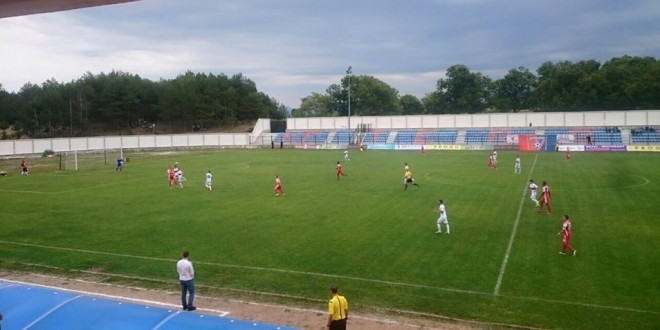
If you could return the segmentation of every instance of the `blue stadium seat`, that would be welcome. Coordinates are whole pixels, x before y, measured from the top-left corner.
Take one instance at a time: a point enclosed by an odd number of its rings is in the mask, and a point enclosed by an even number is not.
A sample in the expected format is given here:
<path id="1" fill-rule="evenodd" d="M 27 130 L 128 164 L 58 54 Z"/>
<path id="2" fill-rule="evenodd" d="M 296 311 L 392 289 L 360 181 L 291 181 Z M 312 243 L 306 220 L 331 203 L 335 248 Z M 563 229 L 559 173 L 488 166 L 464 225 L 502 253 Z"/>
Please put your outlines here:
<path id="1" fill-rule="evenodd" d="M 483 143 L 487 142 L 488 136 L 488 130 L 478 129 L 471 129 L 466 131 L 466 135 L 465 140 L 466 143 Z"/>

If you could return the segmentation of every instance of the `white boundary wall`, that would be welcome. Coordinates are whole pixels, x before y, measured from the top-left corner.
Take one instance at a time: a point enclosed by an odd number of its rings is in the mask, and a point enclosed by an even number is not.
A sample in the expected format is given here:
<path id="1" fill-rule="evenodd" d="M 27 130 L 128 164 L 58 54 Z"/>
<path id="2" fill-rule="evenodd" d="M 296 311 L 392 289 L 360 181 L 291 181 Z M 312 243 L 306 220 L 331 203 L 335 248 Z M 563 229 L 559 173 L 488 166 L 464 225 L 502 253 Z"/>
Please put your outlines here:
<path id="1" fill-rule="evenodd" d="M 533 113 L 510 113 L 439 115 L 385 116 L 354 116 L 350 118 L 351 129 L 357 128 L 359 124 L 368 124 L 374 129 L 403 129 L 436 128 L 458 129 L 471 128 L 499 128 L 528 127 L 530 122 L 534 128 L 555 127 L 592 127 L 615 126 L 619 127 L 630 126 L 635 127 L 660 126 L 660 110 L 633 110 L 627 111 L 563 112 Z M 0 140 L 0 156 L 39 154 L 48 148 L 55 152 L 88 151 L 108 149 L 142 149 L 205 147 L 241 147 L 253 145 L 270 145 L 271 139 L 276 134 L 270 133 L 270 119 L 259 119 L 251 133 L 230 134 L 226 133 L 118 136 L 21 140 Z M 311 118 L 287 118 L 287 130 L 331 130 L 348 129 L 348 117 L 315 117 Z"/>
<path id="2" fill-rule="evenodd" d="M 355 129 L 361 124 L 368 124 L 374 129 L 404 129 L 437 128 L 519 128 L 532 126 L 536 128 L 551 127 L 592 127 L 614 126 L 621 127 L 628 126 L 639 127 L 660 125 L 660 110 L 632 110 L 626 111 L 563 112 L 544 112 L 473 114 L 438 115 L 384 116 L 352 116 L 350 120 L 350 129 Z M 329 130 L 348 129 L 348 117 L 314 117 L 312 118 L 287 118 L 287 130 Z"/>
<path id="3" fill-rule="evenodd" d="M 250 133 L 236 134 L 215 133 L 211 134 L 191 134 L 169 135 L 146 135 L 67 138 L 38 139 L 30 140 L 0 140 L 0 156 L 31 154 L 39 154 L 49 148 L 55 152 L 88 151 L 111 149 L 145 149 L 168 148 L 211 147 L 236 147 L 251 145 L 252 137 Z"/>

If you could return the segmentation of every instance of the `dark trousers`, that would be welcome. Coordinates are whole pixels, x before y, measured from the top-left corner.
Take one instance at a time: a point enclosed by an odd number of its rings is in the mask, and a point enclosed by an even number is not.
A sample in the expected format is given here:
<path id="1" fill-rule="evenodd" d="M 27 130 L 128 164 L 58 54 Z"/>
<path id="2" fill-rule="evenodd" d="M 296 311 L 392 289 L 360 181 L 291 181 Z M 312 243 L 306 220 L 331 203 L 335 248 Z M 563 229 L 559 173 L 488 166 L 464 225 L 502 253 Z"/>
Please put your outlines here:
<path id="1" fill-rule="evenodd" d="M 195 294 L 195 289 L 194 280 L 182 281 L 183 280 L 180 281 L 181 287 L 181 299 L 183 308 L 186 309 L 190 307 L 195 306 L 193 305 Z M 187 294 L 189 294 L 189 299 L 186 299 Z"/>
<path id="2" fill-rule="evenodd" d="M 330 328 L 330 330 L 346 330 L 347 321 L 346 319 L 343 319 L 339 320 L 335 320 L 331 321 Z"/>

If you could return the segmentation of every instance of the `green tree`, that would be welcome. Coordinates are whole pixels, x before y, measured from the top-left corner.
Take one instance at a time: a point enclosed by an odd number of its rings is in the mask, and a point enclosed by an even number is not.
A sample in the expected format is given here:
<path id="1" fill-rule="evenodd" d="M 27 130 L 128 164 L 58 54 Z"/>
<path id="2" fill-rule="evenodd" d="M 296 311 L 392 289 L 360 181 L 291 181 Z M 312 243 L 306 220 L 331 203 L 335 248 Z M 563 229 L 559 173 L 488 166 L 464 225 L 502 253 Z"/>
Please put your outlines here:
<path id="1" fill-rule="evenodd" d="M 591 60 L 574 63 L 568 61 L 564 61 L 556 63 L 548 62 L 543 63 L 537 71 L 538 75 L 538 86 L 534 94 L 535 101 L 538 105 L 538 109 L 544 111 L 569 111 L 591 109 L 598 108 L 599 104 L 597 87 L 598 81 L 592 76 L 598 72 L 600 65 L 597 61 Z"/>
<path id="2" fill-rule="evenodd" d="M 490 99 L 491 82 L 490 78 L 484 76 L 480 73 L 471 72 L 465 65 L 454 65 L 447 70 L 447 78 L 438 80 L 436 92 L 442 96 L 442 113 L 477 113 L 482 112 L 488 107 Z"/>
<path id="3" fill-rule="evenodd" d="M 407 93 L 406 95 L 401 96 L 399 100 L 402 108 L 402 112 L 404 115 L 408 115 L 423 114 L 425 110 L 424 106 L 420 100 L 416 97 Z"/>
<path id="4" fill-rule="evenodd" d="M 443 94 L 437 91 L 436 91 L 425 94 L 421 101 L 424 107 L 424 112 L 428 114 L 440 114 L 444 113 L 444 109 L 446 108 L 444 104 Z"/>
<path id="5" fill-rule="evenodd" d="M 402 114 L 402 108 L 398 98 L 398 91 L 382 81 L 374 77 L 361 75 L 363 76 L 351 76 L 350 95 L 351 93 L 351 114 L 363 116 L 394 115 L 398 115 Z M 335 113 L 344 116 L 348 115 L 348 81 L 349 77 L 345 76 L 341 81 L 341 85 L 333 84 L 326 91 L 332 100 L 330 110 Z"/>
<path id="6" fill-rule="evenodd" d="M 314 92 L 310 95 L 301 99 L 301 103 L 300 107 L 292 112 L 293 117 L 330 117 L 336 115 L 331 109 L 332 104 L 333 100 L 330 96 L 326 94 L 322 94 Z"/>
<path id="7" fill-rule="evenodd" d="M 659 102 L 660 88 L 660 78 L 658 75 L 660 66 L 660 62 L 652 57 L 638 57 L 624 56 L 611 59 L 604 63 L 599 72 L 600 82 L 599 86 L 601 91 L 600 96 L 603 101 L 603 107 L 607 109 L 615 109 L 619 110 L 628 109 L 649 109 L 658 106 Z"/>
<path id="8" fill-rule="evenodd" d="M 494 82 L 493 87 L 494 91 L 493 102 L 496 109 L 501 112 L 506 112 L 511 111 L 516 112 L 524 109 L 528 109 L 532 107 L 532 94 L 537 84 L 535 75 L 523 66 L 516 69 L 512 69 L 501 79 Z"/>

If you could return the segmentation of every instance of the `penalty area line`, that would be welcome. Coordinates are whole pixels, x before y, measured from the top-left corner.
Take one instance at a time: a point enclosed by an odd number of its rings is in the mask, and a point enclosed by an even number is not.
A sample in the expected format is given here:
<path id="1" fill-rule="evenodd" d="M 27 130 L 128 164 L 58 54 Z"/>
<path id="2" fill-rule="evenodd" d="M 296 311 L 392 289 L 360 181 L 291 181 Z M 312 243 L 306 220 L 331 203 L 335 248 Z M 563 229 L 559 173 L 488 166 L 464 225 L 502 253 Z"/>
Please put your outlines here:
<path id="1" fill-rule="evenodd" d="M 508 261 L 511 251 L 513 243 L 516 233 L 525 199 L 525 196 L 527 191 L 527 187 L 526 185 L 522 192 L 522 193 L 516 218 L 514 224 L 513 228 L 503 260 L 501 266 L 500 270 L 493 293 L 493 295 L 498 296 L 500 291 L 501 285 Z M 535 157 L 528 177 L 526 182 L 530 182 L 538 157 L 538 152 Z"/>

